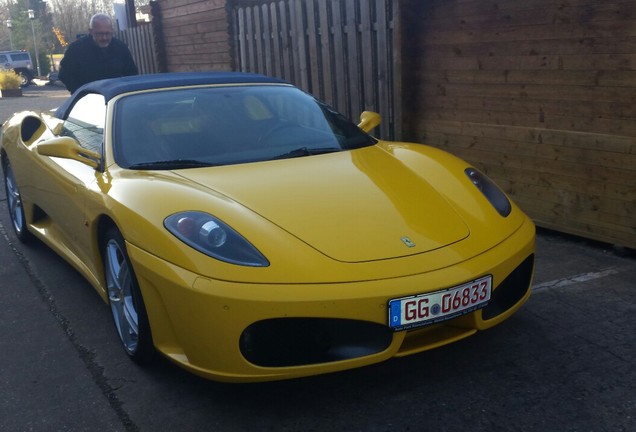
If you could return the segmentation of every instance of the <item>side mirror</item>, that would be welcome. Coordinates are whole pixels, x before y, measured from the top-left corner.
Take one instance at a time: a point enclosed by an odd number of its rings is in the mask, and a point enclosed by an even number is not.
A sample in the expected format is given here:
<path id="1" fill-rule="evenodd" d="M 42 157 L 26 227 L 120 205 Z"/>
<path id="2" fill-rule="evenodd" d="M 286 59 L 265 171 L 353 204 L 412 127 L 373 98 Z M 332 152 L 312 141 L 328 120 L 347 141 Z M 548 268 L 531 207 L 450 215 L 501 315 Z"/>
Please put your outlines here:
<path id="1" fill-rule="evenodd" d="M 40 155 L 70 159 L 76 160 L 96 169 L 100 166 L 101 156 L 99 153 L 81 147 L 75 139 L 70 137 L 59 137 L 39 143 L 36 148 L 37 151 Z"/>
<path id="2" fill-rule="evenodd" d="M 368 133 L 376 127 L 381 124 L 381 117 L 378 113 L 370 111 L 363 111 L 360 116 L 360 122 L 358 125 L 359 128 Z"/>

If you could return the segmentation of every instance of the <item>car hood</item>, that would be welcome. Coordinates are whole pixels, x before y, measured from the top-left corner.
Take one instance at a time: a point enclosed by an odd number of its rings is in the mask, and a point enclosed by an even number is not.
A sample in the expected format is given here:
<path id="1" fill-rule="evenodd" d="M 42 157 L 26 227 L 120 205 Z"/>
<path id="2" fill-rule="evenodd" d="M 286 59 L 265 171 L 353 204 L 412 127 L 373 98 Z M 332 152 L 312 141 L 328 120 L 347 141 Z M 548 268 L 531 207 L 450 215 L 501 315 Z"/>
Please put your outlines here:
<path id="1" fill-rule="evenodd" d="M 346 262 L 362 262 L 387 259 L 423 253 L 441 248 L 466 238 L 470 234 L 466 223 L 444 197 L 425 179 L 426 173 L 418 173 L 410 169 L 393 155 L 375 146 L 357 150 L 308 157 L 203 169 L 183 170 L 179 174 L 188 179 L 224 195 L 280 227 L 322 253 L 336 260 Z"/>

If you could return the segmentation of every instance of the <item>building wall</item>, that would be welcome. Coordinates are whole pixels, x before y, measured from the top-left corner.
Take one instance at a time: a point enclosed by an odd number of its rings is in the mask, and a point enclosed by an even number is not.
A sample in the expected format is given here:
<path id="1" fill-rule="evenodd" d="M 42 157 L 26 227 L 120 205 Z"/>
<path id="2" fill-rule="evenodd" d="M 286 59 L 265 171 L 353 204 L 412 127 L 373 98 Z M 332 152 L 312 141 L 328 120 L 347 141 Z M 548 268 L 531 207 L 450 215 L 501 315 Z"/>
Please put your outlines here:
<path id="1" fill-rule="evenodd" d="M 167 72 L 194 71 L 231 70 L 231 45 L 229 27 L 230 23 L 226 10 L 226 0 L 159 0 L 160 11 Z"/>
<path id="2" fill-rule="evenodd" d="M 453 152 L 488 173 L 541 226 L 636 249 L 636 2 L 585 0 L 425 0 L 403 0 L 403 135 L 405 139 L 427 143 Z"/>

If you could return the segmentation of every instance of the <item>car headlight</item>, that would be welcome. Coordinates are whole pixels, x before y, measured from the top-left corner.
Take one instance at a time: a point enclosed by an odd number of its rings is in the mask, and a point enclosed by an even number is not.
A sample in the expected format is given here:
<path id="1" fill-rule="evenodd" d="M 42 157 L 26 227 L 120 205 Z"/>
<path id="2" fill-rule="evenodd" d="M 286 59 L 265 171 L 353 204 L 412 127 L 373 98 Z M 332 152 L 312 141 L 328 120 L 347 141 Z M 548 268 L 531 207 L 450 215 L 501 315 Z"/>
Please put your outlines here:
<path id="1" fill-rule="evenodd" d="M 484 174 L 474 168 L 466 168 L 465 173 L 471 181 L 482 193 L 494 207 L 503 217 L 507 217 L 510 213 L 512 209 L 510 201 L 494 182 Z"/>
<path id="2" fill-rule="evenodd" d="M 259 267 L 265 267 L 269 265 L 269 261 L 251 244 L 237 232 L 220 220 L 204 212 L 190 211 L 173 214 L 164 220 L 164 227 L 180 240 L 195 249 L 209 256 L 225 262 L 239 265 Z"/>

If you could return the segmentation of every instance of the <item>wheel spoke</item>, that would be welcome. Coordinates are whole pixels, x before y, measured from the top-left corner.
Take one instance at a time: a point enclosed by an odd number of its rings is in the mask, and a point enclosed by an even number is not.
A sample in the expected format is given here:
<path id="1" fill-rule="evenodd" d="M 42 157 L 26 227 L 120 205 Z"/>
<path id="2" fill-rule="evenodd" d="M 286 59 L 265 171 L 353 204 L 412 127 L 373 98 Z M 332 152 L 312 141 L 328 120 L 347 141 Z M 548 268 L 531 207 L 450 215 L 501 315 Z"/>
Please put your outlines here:
<path id="1" fill-rule="evenodd" d="M 133 303 L 132 298 L 127 298 L 124 304 L 124 315 L 127 322 L 129 326 L 131 334 L 138 335 L 138 316 Z"/>

